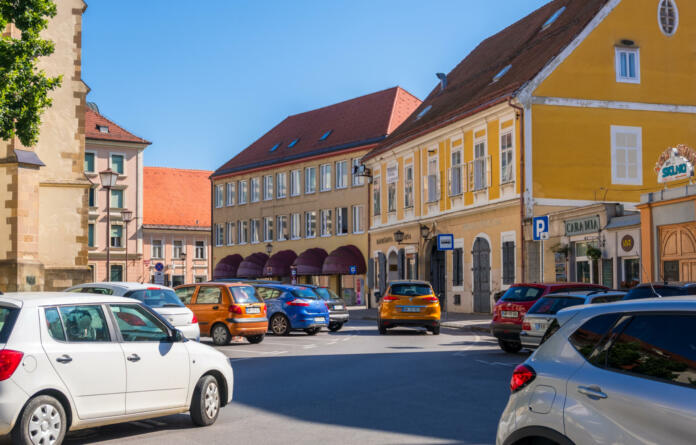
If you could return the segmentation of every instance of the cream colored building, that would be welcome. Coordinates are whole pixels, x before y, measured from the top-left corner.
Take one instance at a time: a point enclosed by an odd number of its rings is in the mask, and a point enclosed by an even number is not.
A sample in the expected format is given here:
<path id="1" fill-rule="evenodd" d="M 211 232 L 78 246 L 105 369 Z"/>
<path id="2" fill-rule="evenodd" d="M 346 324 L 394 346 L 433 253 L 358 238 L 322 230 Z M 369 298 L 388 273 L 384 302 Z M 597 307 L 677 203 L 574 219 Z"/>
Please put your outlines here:
<path id="1" fill-rule="evenodd" d="M 55 53 L 39 61 L 39 68 L 45 70 L 48 76 L 63 75 L 62 86 L 50 94 L 54 105 L 43 114 L 38 143 L 32 147 L 22 147 L 18 140 L 0 142 L 0 244 L 0 291 L 58 290 L 89 280 L 88 257 L 88 192 L 90 184 L 83 171 L 84 152 L 85 98 L 88 89 L 81 79 L 81 39 L 82 15 L 86 6 L 82 0 L 62 0 L 57 3 L 57 15 L 49 22 L 47 30 L 41 35 L 55 43 Z M 16 37 L 20 35 L 12 26 L 9 32 Z"/>

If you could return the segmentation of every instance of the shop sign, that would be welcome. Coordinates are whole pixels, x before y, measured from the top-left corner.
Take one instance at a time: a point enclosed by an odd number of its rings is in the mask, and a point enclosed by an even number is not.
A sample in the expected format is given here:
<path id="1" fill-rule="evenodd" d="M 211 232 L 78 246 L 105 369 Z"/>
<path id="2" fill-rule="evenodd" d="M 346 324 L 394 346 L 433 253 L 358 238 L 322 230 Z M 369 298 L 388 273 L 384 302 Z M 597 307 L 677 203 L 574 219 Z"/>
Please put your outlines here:
<path id="1" fill-rule="evenodd" d="M 594 216 L 565 221 L 565 236 L 571 236 L 599 232 L 600 228 L 600 219 L 598 215 L 594 215 Z"/>
<path id="2" fill-rule="evenodd" d="M 625 252 L 629 252 L 634 248 L 635 244 L 634 238 L 630 235 L 627 234 L 622 238 L 621 243 L 621 247 Z"/>
<path id="3" fill-rule="evenodd" d="M 379 238 L 375 241 L 377 245 L 389 243 L 393 241 L 393 238 L 391 237 L 382 237 L 384 238 Z"/>
<path id="4" fill-rule="evenodd" d="M 667 148 L 660 156 L 655 166 L 655 170 L 658 176 L 658 183 L 664 183 L 688 178 L 693 176 L 693 167 L 696 162 L 696 152 L 683 144 L 676 147 Z"/>

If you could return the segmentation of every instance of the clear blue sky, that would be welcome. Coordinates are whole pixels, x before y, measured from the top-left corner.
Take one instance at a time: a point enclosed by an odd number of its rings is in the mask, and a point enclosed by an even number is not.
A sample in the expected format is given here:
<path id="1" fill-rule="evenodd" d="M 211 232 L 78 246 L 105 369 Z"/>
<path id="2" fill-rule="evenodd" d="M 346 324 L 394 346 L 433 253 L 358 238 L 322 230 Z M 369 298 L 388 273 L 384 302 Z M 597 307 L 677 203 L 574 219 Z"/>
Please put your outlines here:
<path id="1" fill-rule="evenodd" d="M 83 79 L 92 90 L 87 99 L 96 102 L 103 114 L 128 130 L 153 142 L 145 152 L 145 165 L 214 170 L 289 115 L 306 111 L 397 85 L 423 99 L 437 83 L 435 72 L 448 72 L 480 42 L 547 2 L 543 0 L 454 0 L 450 1 L 382 0 L 306 1 L 216 0 L 89 0 L 83 23 Z"/>

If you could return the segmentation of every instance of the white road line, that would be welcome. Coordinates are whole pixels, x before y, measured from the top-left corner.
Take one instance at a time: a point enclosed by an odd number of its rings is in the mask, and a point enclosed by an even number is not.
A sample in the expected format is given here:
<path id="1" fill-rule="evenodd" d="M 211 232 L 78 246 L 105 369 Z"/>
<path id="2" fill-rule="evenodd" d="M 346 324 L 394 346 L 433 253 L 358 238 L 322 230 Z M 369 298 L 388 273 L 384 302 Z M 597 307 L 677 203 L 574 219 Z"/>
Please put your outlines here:
<path id="1" fill-rule="evenodd" d="M 309 349 L 317 347 L 315 346 L 317 345 L 309 344 L 311 345 L 306 345 L 305 344 L 304 349 Z"/>
<path id="2" fill-rule="evenodd" d="M 237 350 L 231 351 L 226 351 L 230 353 L 241 352 L 255 354 L 256 354 L 276 355 L 280 354 L 288 352 L 289 351 L 262 351 L 246 350 L 241 349 Z"/>

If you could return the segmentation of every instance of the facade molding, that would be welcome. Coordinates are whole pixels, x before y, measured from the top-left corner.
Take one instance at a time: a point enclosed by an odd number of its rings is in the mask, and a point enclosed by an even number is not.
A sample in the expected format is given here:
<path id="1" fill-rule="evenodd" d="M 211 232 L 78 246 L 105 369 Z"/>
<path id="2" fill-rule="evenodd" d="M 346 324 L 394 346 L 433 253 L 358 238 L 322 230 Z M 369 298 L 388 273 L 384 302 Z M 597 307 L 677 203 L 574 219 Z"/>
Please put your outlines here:
<path id="1" fill-rule="evenodd" d="M 532 99 L 532 104 L 539 105 L 559 106 L 580 108 L 607 109 L 660 112 L 673 113 L 696 114 L 696 106 L 690 105 L 662 104 L 635 102 L 613 101 L 608 101 L 584 99 L 535 96 Z"/>
<path id="2" fill-rule="evenodd" d="M 534 200 L 536 205 L 549 206 L 557 206 L 578 207 L 582 207 L 597 204 L 602 204 L 606 203 L 605 201 L 585 200 L 556 199 L 554 198 L 535 198 Z M 619 204 L 623 205 L 626 210 L 636 210 L 639 203 L 637 202 L 616 202 Z"/>

